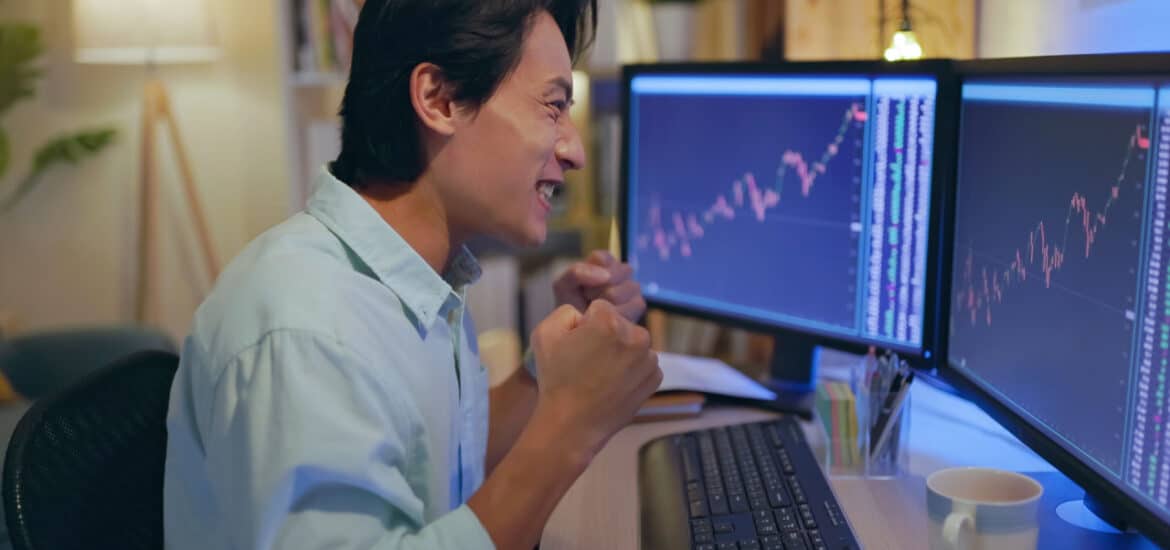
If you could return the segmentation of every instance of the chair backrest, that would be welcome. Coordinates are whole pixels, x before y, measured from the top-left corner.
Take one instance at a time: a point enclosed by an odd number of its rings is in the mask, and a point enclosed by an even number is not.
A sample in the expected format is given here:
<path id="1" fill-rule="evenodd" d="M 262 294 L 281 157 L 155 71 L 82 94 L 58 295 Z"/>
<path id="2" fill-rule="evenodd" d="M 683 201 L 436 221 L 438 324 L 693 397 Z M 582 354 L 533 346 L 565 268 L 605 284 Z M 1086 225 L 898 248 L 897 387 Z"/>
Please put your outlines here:
<path id="1" fill-rule="evenodd" d="M 39 401 L 22 418 L 10 442 L 3 470 L 3 494 L 7 524 L 15 550 L 116 549 L 120 550 L 161 549 L 163 545 L 163 488 L 166 442 L 165 422 L 171 385 L 179 360 L 174 353 L 144 350 L 94 372 L 63 391 Z"/>
<path id="2" fill-rule="evenodd" d="M 93 372 L 134 352 L 145 350 L 176 351 L 176 347 L 169 335 L 155 328 L 138 325 L 103 325 L 91 327 L 80 327 L 32 332 L 9 339 L 0 341 L 0 371 L 10 382 L 16 392 L 31 400 L 36 400 L 66 388 Z"/>

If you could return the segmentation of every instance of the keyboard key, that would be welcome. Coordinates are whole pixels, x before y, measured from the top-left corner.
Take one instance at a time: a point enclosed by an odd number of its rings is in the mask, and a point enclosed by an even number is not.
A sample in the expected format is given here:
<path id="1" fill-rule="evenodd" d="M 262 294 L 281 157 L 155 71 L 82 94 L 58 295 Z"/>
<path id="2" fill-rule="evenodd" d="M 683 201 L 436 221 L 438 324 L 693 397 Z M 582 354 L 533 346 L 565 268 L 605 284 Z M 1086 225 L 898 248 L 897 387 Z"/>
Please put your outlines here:
<path id="1" fill-rule="evenodd" d="M 754 540 L 739 541 L 739 550 L 760 550 L 760 545 L 758 541 Z"/>
<path id="2" fill-rule="evenodd" d="M 684 443 L 682 449 L 681 455 L 683 464 L 683 469 L 685 477 L 685 481 L 698 481 L 700 477 L 699 459 L 693 446 L 688 443 Z M 689 441 L 689 439 L 684 439 L 684 441 Z"/>
<path id="3" fill-rule="evenodd" d="M 826 501 L 824 504 L 824 508 L 829 519 L 833 526 L 837 527 L 841 526 L 844 522 L 841 516 L 840 510 L 833 502 Z"/>
<path id="4" fill-rule="evenodd" d="M 782 532 L 787 532 L 796 531 L 800 528 L 796 518 L 791 508 L 782 508 L 774 511 L 777 528 Z"/>
<path id="5" fill-rule="evenodd" d="M 774 520 L 770 514 L 764 515 L 754 515 L 755 526 L 757 535 L 777 535 L 779 532 Z"/>
<path id="6" fill-rule="evenodd" d="M 735 495 L 730 495 L 728 499 L 730 509 L 732 513 L 746 512 L 750 510 L 747 500 L 742 494 L 737 494 Z"/>
<path id="7" fill-rule="evenodd" d="M 709 498 L 709 503 L 710 507 L 709 510 L 712 515 L 724 515 L 728 514 L 727 502 L 724 496 L 720 494 L 711 494 Z"/>
<path id="8" fill-rule="evenodd" d="M 782 489 L 778 488 L 777 489 L 768 491 L 767 493 L 770 504 L 775 508 L 786 506 L 790 504 L 787 499 Z"/>
<path id="9" fill-rule="evenodd" d="M 713 529 L 715 534 L 726 534 L 734 532 L 735 527 L 733 522 L 724 519 L 716 520 L 713 524 Z"/>
<path id="10" fill-rule="evenodd" d="M 788 532 L 782 535 L 782 539 L 786 550 L 809 550 L 805 542 L 803 535 L 799 532 L 793 531 L 795 532 Z"/>
<path id="11" fill-rule="evenodd" d="M 713 544 L 700 544 L 695 547 L 695 550 L 717 550 L 716 546 Z"/>
<path id="12" fill-rule="evenodd" d="M 799 505 L 799 511 L 800 517 L 802 521 L 806 528 L 815 528 L 816 526 L 815 521 L 810 508 L 808 505 Z"/>
<path id="13" fill-rule="evenodd" d="M 714 531 L 710 519 L 693 519 L 691 522 L 691 528 L 693 533 L 698 534 L 710 534 Z"/>
<path id="14" fill-rule="evenodd" d="M 736 542 L 725 542 L 723 543 L 719 543 L 717 547 L 718 550 L 738 550 L 738 546 Z"/>
<path id="15" fill-rule="evenodd" d="M 809 538 L 813 550 L 828 550 L 821 535 L 819 530 L 813 529 L 806 532 Z"/>
<path id="16" fill-rule="evenodd" d="M 773 424 L 768 426 L 768 434 L 771 442 L 773 446 L 779 448 L 783 448 L 783 443 L 782 438 L 777 425 Z"/>
<path id="17" fill-rule="evenodd" d="M 714 544 L 714 538 L 712 534 L 696 534 L 693 538 L 694 543 L 699 544 Z"/>
<path id="18" fill-rule="evenodd" d="M 694 518 L 699 517 L 704 517 L 708 515 L 707 504 L 701 500 L 694 500 L 689 502 L 690 517 Z"/>

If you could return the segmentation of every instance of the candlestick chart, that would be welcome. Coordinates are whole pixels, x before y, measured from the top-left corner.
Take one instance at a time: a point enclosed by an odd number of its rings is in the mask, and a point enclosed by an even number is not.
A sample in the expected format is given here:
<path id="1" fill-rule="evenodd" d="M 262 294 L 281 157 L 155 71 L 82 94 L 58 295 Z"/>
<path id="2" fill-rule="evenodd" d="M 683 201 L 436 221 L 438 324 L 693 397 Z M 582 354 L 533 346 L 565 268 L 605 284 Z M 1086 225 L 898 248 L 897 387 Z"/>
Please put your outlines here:
<path id="1" fill-rule="evenodd" d="M 731 304 L 790 314 L 837 326 L 855 326 L 858 248 L 867 117 L 865 96 L 817 98 L 797 97 L 686 97 L 662 96 L 639 101 L 638 159 L 633 176 L 639 180 L 633 213 L 636 226 L 633 255 L 640 279 L 655 287 L 684 291 L 689 289 Z M 759 289 L 776 289 L 761 295 Z"/>
<path id="2" fill-rule="evenodd" d="M 1118 470 L 1121 462 L 1120 430 L 1126 413 L 1116 404 L 1124 401 L 1137 311 L 1137 290 L 1142 261 L 1143 221 L 1146 214 L 1151 108 L 1053 105 L 1031 103 L 969 102 L 963 106 L 956 219 L 951 326 L 951 357 L 958 362 L 978 365 L 978 376 L 1017 402 L 1029 403 L 1030 412 L 1108 468 Z M 1060 378 L 1076 382 L 1064 385 L 1060 399 L 1044 398 L 1046 380 Z"/>

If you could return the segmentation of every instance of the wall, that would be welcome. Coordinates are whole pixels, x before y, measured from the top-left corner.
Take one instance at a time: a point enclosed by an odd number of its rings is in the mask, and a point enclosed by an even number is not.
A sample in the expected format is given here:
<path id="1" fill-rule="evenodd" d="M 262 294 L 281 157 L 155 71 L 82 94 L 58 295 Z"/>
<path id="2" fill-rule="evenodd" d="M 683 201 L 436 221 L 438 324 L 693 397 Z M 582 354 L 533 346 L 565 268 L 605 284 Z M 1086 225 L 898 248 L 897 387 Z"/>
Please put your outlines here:
<path id="1" fill-rule="evenodd" d="M 785 51 L 787 59 L 798 60 L 853 59 L 872 59 L 881 58 L 900 22 L 900 2 L 896 0 L 788 0 L 785 22 Z M 910 14 L 917 38 L 928 58 L 969 58 L 974 56 L 976 0 L 912 0 Z M 1029 3 L 1034 0 L 1013 0 L 1022 3 Z"/>
<path id="2" fill-rule="evenodd" d="M 1170 51 L 1170 0 L 982 0 L 980 4 L 977 49 L 979 57 L 997 57 L 1145 51 Z"/>
<path id="3" fill-rule="evenodd" d="M 1 120 L 13 141 L 14 162 L 0 188 L 5 194 L 27 168 L 33 150 L 58 132 L 111 123 L 121 131 L 118 142 L 99 157 L 78 166 L 57 169 L 23 202 L 0 219 L 0 317 L 11 316 L 22 331 L 73 325 L 126 321 L 132 318 L 135 270 L 140 98 L 146 71 L 142 67 L 84 66 L 71 62 L 71 16 L 69 0 L 0 1 L 0 20 L 21 20 L 41 24 L 49 50 L 42 65 L 46 72 L 37 99 L 21 103 Z M 214 64 L 164 67 L 159 72 L 170 87 L 172 101 L 194 169 L 217 251 L 224 263 L 258 233 L 287 216 L 287 175 L 273 1 L 211 0 L 224 55 Z M 149 321 L 180 338 L 188 329 L 191 315 L 209 286 L 198 261 L 197 244 L 184 205 L 175 166 L 165 137 L 158 142 L 161 182 L 166 200 L 158 238 L 158 269 Z"/>

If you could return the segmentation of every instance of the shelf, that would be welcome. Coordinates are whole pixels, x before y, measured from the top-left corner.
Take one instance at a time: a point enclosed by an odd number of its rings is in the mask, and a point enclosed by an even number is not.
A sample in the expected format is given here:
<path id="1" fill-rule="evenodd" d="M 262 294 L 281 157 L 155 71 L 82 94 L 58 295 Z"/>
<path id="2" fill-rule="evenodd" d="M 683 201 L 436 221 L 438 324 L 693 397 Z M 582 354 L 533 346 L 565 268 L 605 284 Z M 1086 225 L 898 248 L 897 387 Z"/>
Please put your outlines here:
<path id="1" fill-rule="evenodd" d="M 340 86 L 344 86 L 347 82 L 347 77 L 341 73 L 331 72 L 293 72 L 290 77 L 292 86 L 296 88 L 327 88 Z"/>

